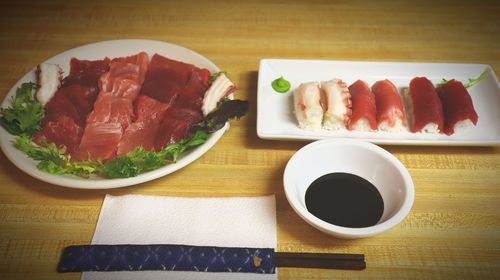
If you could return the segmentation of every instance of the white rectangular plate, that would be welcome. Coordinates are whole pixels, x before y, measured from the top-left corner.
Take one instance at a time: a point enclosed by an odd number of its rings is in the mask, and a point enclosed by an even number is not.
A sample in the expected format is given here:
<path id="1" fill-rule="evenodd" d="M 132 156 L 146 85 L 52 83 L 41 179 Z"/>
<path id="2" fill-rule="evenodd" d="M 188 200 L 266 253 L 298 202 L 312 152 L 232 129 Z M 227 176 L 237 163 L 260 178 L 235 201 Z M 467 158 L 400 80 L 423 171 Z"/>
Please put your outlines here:
<path id="1" fill-rule="evenodd" d="M 373 62 L 273 59 L 264 59 L 260 61 L 257 100 L 257 133 L 260 138 L 279 140 L 315 140 L 329 138 L 359 139 L 377 144 L 410 145 L 464 145 L 487 146 L 500 145 L 500 84 L 490 65 L 480 64 L 429 63 Z M 308 131 L 299 128 L 293 110 L 293 92 L 302 82 L 329 80 L 333 78 L 340 78 L 349 85 L 359 79 L 363 80 L 371 85 L 378 80 L 388 79 L 394 83 L 400 92 L 409 85 L 411 79 L 418 76 L 426 77 L 436 84 L 443 79 L 455 79 L 465 83 L 470 78 L 478 77 L 486 68 L 489 72 L 488 76 L 479 83 L 468 89 L 479 118 L 477 125 L 458 132 L 450 136 L 443 134 L 419 133 L 404 132 L 394 133 L 378 131 L 374 132 L 366 132 L 342 130 L 334 131 L 323 130 L 317 131 Z M 288 92 L 282 94 L 272 90 L 271 82 L 281 76 L 291 82 L 292 86 Z"/>

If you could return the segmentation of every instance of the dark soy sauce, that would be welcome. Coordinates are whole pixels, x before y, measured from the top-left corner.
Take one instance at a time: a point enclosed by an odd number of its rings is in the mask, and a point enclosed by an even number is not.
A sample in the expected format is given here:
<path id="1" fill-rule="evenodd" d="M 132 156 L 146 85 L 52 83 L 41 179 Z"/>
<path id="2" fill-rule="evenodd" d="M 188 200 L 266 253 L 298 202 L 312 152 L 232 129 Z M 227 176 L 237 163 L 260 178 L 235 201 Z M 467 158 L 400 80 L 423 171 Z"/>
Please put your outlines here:
<path id="1" fill-rule="evenodd" d="M 380 193 L 375 186 L 363 178 L 353 174 L 337 172 L 324 175 L 315 180 L 306 191 L 305 200 L 307 210 L 315 216 L 322 220 L 332 224 L 345 227 L 358 228 L 376 225 L 383 213 L 384 207 L 384 203 Z"/>

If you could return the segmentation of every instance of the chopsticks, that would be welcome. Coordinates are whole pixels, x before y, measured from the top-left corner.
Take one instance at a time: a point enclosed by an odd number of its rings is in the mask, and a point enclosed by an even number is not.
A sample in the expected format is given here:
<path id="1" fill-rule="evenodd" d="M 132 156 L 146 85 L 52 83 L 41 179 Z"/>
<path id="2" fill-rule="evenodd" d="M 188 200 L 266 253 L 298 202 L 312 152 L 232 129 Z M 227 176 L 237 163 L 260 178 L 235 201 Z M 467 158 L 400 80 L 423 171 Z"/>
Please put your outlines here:
<path id="1" fill-rule="evenodd" d="M 290 267 L 313 268 L 343 269 L 350 270 L 362 270 L 366 268 L 365 258 L 363 254 L 349 254 L 327 253 L 297 253 L 275 252 L 273 260 L 277 267 Z"/>

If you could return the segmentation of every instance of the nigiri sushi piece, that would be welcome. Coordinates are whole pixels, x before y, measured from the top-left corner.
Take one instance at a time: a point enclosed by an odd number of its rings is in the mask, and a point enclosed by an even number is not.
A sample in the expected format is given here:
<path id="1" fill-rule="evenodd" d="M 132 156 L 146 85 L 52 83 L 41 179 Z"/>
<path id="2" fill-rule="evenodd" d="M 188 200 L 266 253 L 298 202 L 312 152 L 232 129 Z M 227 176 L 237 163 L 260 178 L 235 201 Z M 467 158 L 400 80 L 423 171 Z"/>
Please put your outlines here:
<path id="1" fill-rule="evenodd" d="M 415 77 L 410 82 L 407 94 L 408 108 L 408 118 L 411 132 L 419 132 L 438 133 L 443 130 L 444 118 L 441 100 L 440 99 L 434 86 L 431 81 L 424 77 Z"/>
<path id="2" fill-rule="evenodd" d="M 478 116 L 473 105 L 472 99 L 468 92 L 462 83 L 453 79 L 437 87 L 438 95 L 443 105 L 444 121 L 444 127 L 443 132 L 448 135 L 453 134 L 456 130 L 460 130 L 477 124 Z"/>
<path id="3" fill-rule="evenodd" d="M 37 74 L 37 84 L 36 99 L 44 106 L 54 95 L 58 89 L 61 85 L 62 77 L 62 70 L 59 65 L 46 63 L 38 64 L 36 72 Z"/>
<path id="4" fill-rule="evenodd" d="M 351 108 L 352 106 L 350 94 L 346 83 L 339 79 L 333 79 L 331 80 L 321 82 L 321 88 L 324 102 L 325 110 L 323 118 L 323 128 L 330 130 L 337 130 L 343 128 L 349 123 L 352 112 Z"/>
<path id="5" fill-rule="evenodd" d="M 298 88 L 294 92 L 294 108 L 296 117 L 300 128 L 308 130 L 320 130 L 323 118 L 323 109 L 321 103 L 321 94 L 318 82 L 309 82 L 300 84 Z"/>
<path id="6" fill-rule="evenodd" d="M 372 91 L 375 96 L 377 113 L 376 116 L 378 129 L 383 131 L 392 132 L 402 132 L 406 127 L 406 119 L 403 102 L 395 85 L 391 81 L 387 80 L 381 80 L 372 85 Z"/>
<path id="7" fill-rule="evenodd" d="M 348 125 L 348 130 L 369 131 L 373 131 L 377 130 L 376 113 L 376 104 L 375 97 L 369 86 L 366 82 L 361 80 L 357 80 L 357 81 L 348 87 L 349 91 L 351 95 L 352 107 L 352 114 L 350 122 Z"/>

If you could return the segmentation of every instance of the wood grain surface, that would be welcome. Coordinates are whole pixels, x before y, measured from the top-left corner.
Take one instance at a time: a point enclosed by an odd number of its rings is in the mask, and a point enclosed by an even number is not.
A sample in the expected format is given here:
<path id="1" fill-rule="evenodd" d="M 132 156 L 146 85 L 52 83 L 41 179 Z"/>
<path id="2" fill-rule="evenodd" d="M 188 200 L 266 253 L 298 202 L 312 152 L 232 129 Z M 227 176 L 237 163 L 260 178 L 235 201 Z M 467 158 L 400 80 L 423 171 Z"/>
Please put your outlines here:
<path id="1" fill-rule="evenodd" d="M 366 255 L 367 269 L 362 271 L 280 268 L 279 279 L 500 279 L 500 149 L 496 147 L 455 147 L 383 146 L 407 167 L 415 183 L 416 193 L 414 206 L 409 216 L 397 227 L 376 237 L 350 241 L 335 239 L 316 230 L 300 219 L 290 207 L 283 192 L 282 175 L 287 159 L 307 142 L 273 141 L 259 139 L 256 134 L 256 97 L 259 60 L 263 58 L 292 58 L 373 61 L 402 61 L 480 63 L 490 64 L 496 73 L 500 73 L 500 2 L 496 1 L 139 1 L 67 1 L 17 1 L 0 1 L 0 95 L 2 99 L 19 78 L 38 64 L 61 52 L 84 44 L 105 40 L 127 38 L 152 39 L 174 43 L 197 51 L 225 70 L 238 87 L 237 96 L 252 103 L 249 114 L 232 126 L 215 147 L 194 163 L 168 176 L 135 186 L 110 190 L 79 190 L 59 187 L 41 182 L 21 172 L 0 152 L 0 279 L 79 279 L 79 273 L 57 274 L 55 270 L 62 249 L 65 245 L 90 243 L 104 195 L 140 194 L 174 196 L 254 196 L 275 194 L 277 201 L 278 250 L 285 252 L 328 252 L 361 253 Z"/>

